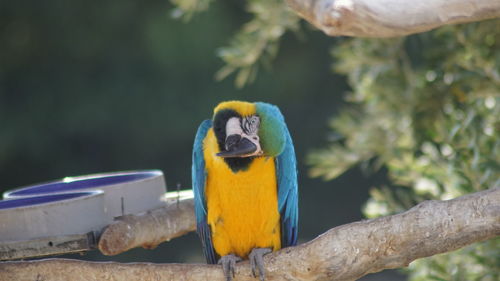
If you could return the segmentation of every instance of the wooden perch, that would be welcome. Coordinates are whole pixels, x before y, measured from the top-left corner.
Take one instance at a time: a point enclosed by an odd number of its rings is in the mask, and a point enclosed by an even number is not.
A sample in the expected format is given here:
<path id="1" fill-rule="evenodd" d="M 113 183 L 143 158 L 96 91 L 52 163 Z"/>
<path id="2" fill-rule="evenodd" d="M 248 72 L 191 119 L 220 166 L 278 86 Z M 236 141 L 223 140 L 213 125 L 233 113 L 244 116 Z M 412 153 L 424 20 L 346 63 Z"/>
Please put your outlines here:
<path id="1" fill-rule="evenodd" d="M 115 255 L 126 251 L 133 248 L 141 246 L 148 249 L 152 249 L 161 243 L 180 236 L 195 230 L 196 226 L 196 222 L 194 212 L 194 206 L 193 193 L 190 191 L 182 191 L 177 198 L 177 192 L 172 192 L 167 194 L 167 206 L 153 210 L 141 215 L 130 215 L 122 217 L 112 224 L 107 227 L 102 233 L 98 243 L 98 249 L 105 255 Z"/>
<path id="2" fill-rule="evenodd" d="M 452 251 L 469 244 L 493 238 L 500 235 L 500 187 L 467 195 L 456 199 L 445 201 L 426 201 L 401 214 L 347 224 L 332 229 L 309 242 L 270 254 L 265 257 L 267 275 L 266 280 L 355 280 L 367 274 L 391 268 L 405 267 L 415 259 Z M 94 262 L 60 259 L 48 259 L 35 261 L 0 262 L 0 281 L 25 280 L 63 281 L 80 280 L 142 280 L 224 280 L 221 268 L 215 265 L 183 264 L 170 264 Z M 237 263 L 235 280 L 256 280 L 251 274 L 248 262 Z"/>
<path id="3" fill-rule="evenodd" d="M 471 22 L 500 17 L 500 0 L 423 0 L 415 1 L 393 0 L 286 0 L 287 4 L 298 14 L 306 20 L 330 36 L 338 36 L 342 35 L 364 37 L 393 37 L 422 32 L 444 25 Z"/>

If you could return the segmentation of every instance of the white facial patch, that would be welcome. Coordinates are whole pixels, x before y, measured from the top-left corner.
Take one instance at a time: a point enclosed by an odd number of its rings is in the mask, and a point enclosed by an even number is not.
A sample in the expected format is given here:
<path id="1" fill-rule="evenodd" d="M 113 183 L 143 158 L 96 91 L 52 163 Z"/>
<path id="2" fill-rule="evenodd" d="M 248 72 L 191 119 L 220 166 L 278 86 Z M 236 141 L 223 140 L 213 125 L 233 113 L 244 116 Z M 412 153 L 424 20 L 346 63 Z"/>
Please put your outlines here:
<path id="1" fill-rule="evenodd" d="M 240 119 L 236 117 L 233 117 L 229 119 L 226 124 L 226 136 L 234 135 L 236 134 L 241 136 L 243 133 L 240 122 Z"/>
<path id="2" fill-rule="evenodd" d="M 239 135 L 243 138 L 245 138 L 249 140 L 256 145 L 257 149 L 255 152 L 246 156 L 262 155 L 263 153 L 260 144 L 260 140 L 258 134 L 258 130 L 260 125 L 260 121 L 259 117 L 255 116 L 251 116 L 249 117 L 243 118 L 243 124 L 241 124 L 241 119 L 237 117 L 233 117 L 228 120 L 226 124 L 226 137 L 233 135 Z"/>

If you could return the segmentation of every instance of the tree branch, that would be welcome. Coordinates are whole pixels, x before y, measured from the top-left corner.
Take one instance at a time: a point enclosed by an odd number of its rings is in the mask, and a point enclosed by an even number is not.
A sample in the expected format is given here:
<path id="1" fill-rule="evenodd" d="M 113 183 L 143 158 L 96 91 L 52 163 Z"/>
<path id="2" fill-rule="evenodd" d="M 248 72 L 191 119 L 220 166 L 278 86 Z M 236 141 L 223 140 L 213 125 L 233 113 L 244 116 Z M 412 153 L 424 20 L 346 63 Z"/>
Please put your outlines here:
<path id="1" fill-rule="evenodd" d="M 393 37 L 422 32 L 444 25 L 471 22 L 500 17 L 500 0 L 423 0 L 415 1 L 393 0 L 286 0 L 287 4 L 298 14 L 306 20 L 330 36 L 341 36 L 339 35 L 366 37 Z"/>
<path id="2" fill-rule="evenodd" d="M 401 214 L 347 224 L 332 229 L 309 242 L 267 255 L 265 259 L 268 280 L 355 280 L 367 274 L 387 269 L 406 266 L 415 259 L 452 251 L 469 244 L 493 238 L 500 235 L 500 187 L 467 195 L 456 199 L 445 201 L 426 201 Z M 190 264 L 161 264 L 139 263 L 124 264 L 112 262 L 94 262 L 60 259 L 48 259 L 37 261 L 0 263 L 0 281 L 15 280 L 54 280 L 157 280 L 223 280 L 222 271 L 219 266 Z M 248 261 L 237 265 L 237 280 L 256 280 L 251 275 Z"/>
<path id="3" fill-rule="evenodd" d="M 133 248 L 141 246 L 148 249 L 152 249 L 162 242 L 178 237 L 195 230 L 196 226 L 194 211 L 194 203 L 192 191 L 187 192 L 183 191 L 180 198 L 174 197 L 176 192 L 167 193 L 172 196 L 167 199 L 167 206 L 156 209 L 141 215 L 132 215 L 124 216 L 108 226 L 102 233 L 98 243 L 98 249 L 105 255 L 115 255 L 126 251 Z"/>

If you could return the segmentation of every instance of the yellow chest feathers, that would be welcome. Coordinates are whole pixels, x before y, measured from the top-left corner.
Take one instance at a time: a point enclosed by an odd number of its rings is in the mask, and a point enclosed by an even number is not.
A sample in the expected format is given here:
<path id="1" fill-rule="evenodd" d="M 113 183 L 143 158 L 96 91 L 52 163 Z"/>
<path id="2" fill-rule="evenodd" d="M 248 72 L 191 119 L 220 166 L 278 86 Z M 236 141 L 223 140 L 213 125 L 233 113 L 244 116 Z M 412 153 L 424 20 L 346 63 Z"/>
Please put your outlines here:
<path id="1" fill-rule="evenodd" d="M 276 170 L 273 158 L 259 157 L 254 159 L 247 169 L 239 172 L 233 172 L 222 158 L 215 156 L 219 149 L 213 131 L 210 129 L 204 142 L 204 154 L 207 173 L 206 185 L 207 217 L 212 233 L 212 239 L 215 251 L 221 256 L 233 253 L 245 259 L 252 248 L 271 248 L 277 251 L 280 247 L 280 219 L 278 208 Z"/>

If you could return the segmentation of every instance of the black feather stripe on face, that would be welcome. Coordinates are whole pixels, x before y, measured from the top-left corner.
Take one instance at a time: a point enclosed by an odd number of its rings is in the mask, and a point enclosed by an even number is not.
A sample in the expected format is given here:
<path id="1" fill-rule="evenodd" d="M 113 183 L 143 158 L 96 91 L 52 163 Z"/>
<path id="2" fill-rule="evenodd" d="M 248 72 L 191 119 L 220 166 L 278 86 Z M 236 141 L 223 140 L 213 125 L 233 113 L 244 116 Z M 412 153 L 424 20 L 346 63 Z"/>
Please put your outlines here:
<path id="1" fill-rule="evenodd" d="M 248 123 L 246 118 L 245 117 L 242 121 L 242 129 L 245 134 L 249 134 L 248 133 L 250 129 L 249 122 Z"/>
<path id="2" fill-rule="evenodd" d="M 236 117 L 240 119 L 241 121 L 241 117 L 236 111 L 229 109 L 225 109 L 218 111 L 215 115 L 213 119 L 213 124 L 214 132 L 218 142 L 219 150 L 222 151 L 225 149 L 225 140 L 227 136 L 226 133 L 226 127 L 227 121 L 231 118 Z"/>
<path id="3" fill-rule="evenodd" d="M 229 119 L 235 117 L 239 118 L 241 124 L 242 116 L 234 110 L 230 109 L 223 109 L 216 113 L 213 119 L 213 128 L 217 141 L 219 147 L 219 151 L 225 151 L 226 129 L 226 124 Z M 254 158 L 255 157 L 238 157 L 234 158 L 224 158 L 224 160 L 233 172 L 243 171 L 247 169 Z"/>
<path id="4" fill-rule="evenodd" d="M 242 129 L 245 134 L 250 135 L 255 134 L 258 129 L 260 122 L 260 118 L 256 115 L 251 115 L 253 116 L 249 116 L 242 119 Z"/>

